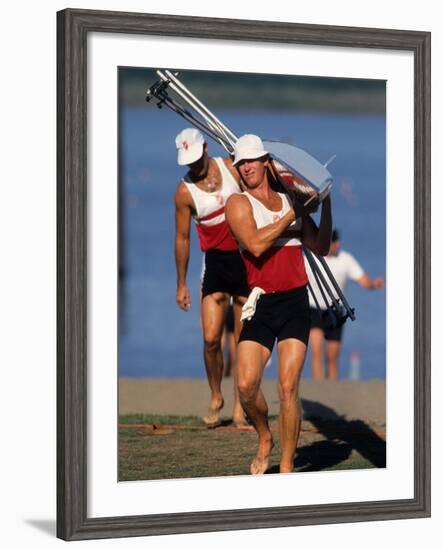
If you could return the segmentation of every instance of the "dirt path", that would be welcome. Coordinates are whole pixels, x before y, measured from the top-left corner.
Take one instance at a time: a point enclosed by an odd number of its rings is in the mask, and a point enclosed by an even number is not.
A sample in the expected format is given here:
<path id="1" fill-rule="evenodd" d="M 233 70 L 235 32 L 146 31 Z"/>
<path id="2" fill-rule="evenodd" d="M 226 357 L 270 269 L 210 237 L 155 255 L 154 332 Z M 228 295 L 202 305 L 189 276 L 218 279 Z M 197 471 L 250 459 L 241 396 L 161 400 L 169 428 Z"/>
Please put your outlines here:
<path id="1" fill-rule="evenodd" d="M 305 419 L 316 418 L 324 420 L 335 421 L 343 417 L 347 420 L 358 420 L 382 426 L 386 424 L 386 383 L 381 380 L 362 381 L 318 382 L 310 380 L 302 380 L 300 391 Z M 122 378 L 119 382 L 119 415 L 136 413 L 161 415 L 200 416 L 206 414 L 209 394 L 207 382 L 203 379 L 142 379 Z M 270 415 L 277 415 L 279 405 L 276 384 L 276 380 L 264 380 L 262 386 L 268 402 Z M 231 379 L 225 379 L 223 386 L 225 401 L 223 415 L 228 418 L 231 414 L 232 406 L 233 388 Z"/>

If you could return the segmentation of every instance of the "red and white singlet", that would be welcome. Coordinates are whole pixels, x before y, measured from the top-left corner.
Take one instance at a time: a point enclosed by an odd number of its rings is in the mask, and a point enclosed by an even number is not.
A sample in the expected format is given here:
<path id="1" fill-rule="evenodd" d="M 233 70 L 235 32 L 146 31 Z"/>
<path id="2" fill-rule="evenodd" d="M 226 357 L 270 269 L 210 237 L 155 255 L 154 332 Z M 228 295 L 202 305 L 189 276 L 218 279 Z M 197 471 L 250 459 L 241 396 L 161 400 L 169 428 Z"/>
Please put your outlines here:
<path id="1" fill-rule="evenodd" d="M 221 188 L 213 192 L 207 192 L 198 188 L 196 184 L 183 180 L 192 197 L 196 211 L 194 218 L 199 238 L 201 250 L 204 252 L 210 249 L 216 249 L 225 251 L 238 249 L 238 245 L 231 233 L 225 218 L 225 204 L 229 196 L 234 193 L 241 193 L 240 187 L 226 167 L 222 158 L 214 158 L 220 171 L 222 179 Z"/>
<path id="2" fill-rule="evenodd" d="M 248 283 L 250 288 L 259 287 L 267 293 L 285 291 L 304 286 L 308 283 L 301 246 L 301 242 L 298 238 L 280 237 L 258 259 L 245 249 L 240 249 L 246 267 Z M 286 194 L 278 193 L 282 201 L 282 209 L 277 212 L 267 209 L 262 203 L 247 192 L 244 193 L 253 207 L 253 215 L 258 229 L 277 221 L 285 215 L 292 207 Z M 300 217 L 288 227 L 292 230 L 300 230 L 302 226 L 302 221 Z"/>

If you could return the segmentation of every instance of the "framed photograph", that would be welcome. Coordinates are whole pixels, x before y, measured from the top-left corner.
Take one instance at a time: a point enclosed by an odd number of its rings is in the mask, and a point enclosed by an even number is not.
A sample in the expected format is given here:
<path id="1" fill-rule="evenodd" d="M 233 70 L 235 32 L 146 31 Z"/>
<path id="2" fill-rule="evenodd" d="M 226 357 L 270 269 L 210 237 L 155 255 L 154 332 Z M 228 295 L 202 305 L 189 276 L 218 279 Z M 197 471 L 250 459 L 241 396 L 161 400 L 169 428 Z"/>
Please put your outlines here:
<path id="1" fill-rule="evenodd" d="M 430 515 L 430 33 L 420 32 L 66 9 L 58 14 L 58 168 L 58 233 L 57 534 L 62 539 L 73 540 L 425 517 Z M 342 382 L 316 380 L 312 357 L 308 356 L 301 385 L 303 420 L 293 474 L 280 474 L 276 463 L 260 476 L 249 476 L 248 462 L 257 442 L 251 426 L 235 424 L 233 376 L 223 382 L 226 401 L 223 413 L 209 429 L 203 419 L 210 396 L 204 370 L 199 298 L 202 260 L 196 233 L 191 239 L 188 281 L 193 308 L 185 313 L 177 309 L 174 253 L 174 194 L 186 167 L 177 165 L 175 138 L 183 128 L 195 127 L 194 113 L 204 113 L 203 121 L 217 119 L 215 136 L 252 134 L 309 153 L 333 174 L 332 200 L 334 221 L 344 244 L 355 250 L 371 275 L 381 275 L 386 287 L 378 296 L 349 289 L 349 301 L 356 306 L 356 323 L 347 322 L 341 352 Z M 263 383 L 275 432 L 278 413 L 277 358 L 272 355 Z M 210 155 L 228 158 L 222 139 L 208 140 Z M 174 83 L 163 96 L 164 73 Z M 174 96 L 178 111 L 166 103 Z"/>

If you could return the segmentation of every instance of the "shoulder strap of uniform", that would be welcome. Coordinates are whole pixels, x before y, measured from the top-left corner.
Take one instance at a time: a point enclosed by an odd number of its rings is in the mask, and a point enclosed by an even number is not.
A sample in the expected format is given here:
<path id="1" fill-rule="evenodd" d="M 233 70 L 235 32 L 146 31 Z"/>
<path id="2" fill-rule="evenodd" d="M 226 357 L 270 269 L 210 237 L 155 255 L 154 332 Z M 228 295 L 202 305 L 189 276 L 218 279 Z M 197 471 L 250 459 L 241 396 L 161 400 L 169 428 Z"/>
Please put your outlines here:
<path id="1" fill-rule="evenodd" d="M 190 178 L 188 171 L 182 178 L 182 179 L 185 183 L 189 183 L 189 184 L 193 183 L 191 179 Z"/>

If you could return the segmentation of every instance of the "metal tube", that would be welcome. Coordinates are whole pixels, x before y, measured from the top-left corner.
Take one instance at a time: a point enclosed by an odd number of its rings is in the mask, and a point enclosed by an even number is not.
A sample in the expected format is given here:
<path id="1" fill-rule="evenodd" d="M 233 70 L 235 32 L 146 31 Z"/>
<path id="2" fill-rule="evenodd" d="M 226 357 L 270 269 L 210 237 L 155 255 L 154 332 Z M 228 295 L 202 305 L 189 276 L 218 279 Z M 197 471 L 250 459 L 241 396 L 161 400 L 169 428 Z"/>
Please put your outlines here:
<path id="1" fill-rule="evenodd" d="M 310 262 L 311 261 L 307 258 L 309 262 L 311 269 L 316 281 L 316 283 L 320 291 L 327 309 L 331 315 L 333 320 L 333 324 L 336 325 L 336 316 L 335 316 L 332 308 L 326 299 L 324 291 L 320 283 L 316 273 Z M 320 311 L 323 311 L 319 304 L 317 297 L 309 281 L 307 285 L 309 291 L 315 303 L 316 308 Z"/>
<path id="2" fill-rule="evenodd" d="M 226 140 L 195 117 L 194 115 L 175 100 L 168 96 L 166 91 L 162 90 L 160 96 L 155 95 L 155 93 L 150 94 L 158 101 L 158 107 L 160 108 L 164 105 L 199 129 L 211 138 L 216 141 L 226 150 L 228 154 L 232 153 L 230 145 Z"/>
<path id="3" fill-rule="evenodd" d="M 317 268 L 311 255 L 307 253 L 305 248 L 303 248 L 304 255 L 306 257 L 313 275 L 315 279 L 316 283 L 325 305 L 328 309 L 330 305 L 325 293 L 325 292 L 320 279 L 317 272 Z M 315 293 L 311 288 L 313 294 L 315 298 L 316 305 L 321 309 L 318 304 Z"/>
<path id="4" fill-rule="evenodd" d="M 162 81 L 169 87 L 193 109 L 198 113 L 204 121 L 204 123 L 210 127 L 213 133 L 217 134 L 222 143 L 223 146 L 229 154 L 233 154 L 234 146 L 236 139 L 232 141 L 232 140 L 228 133 L 234 136 L 234 134 L 217 119 L 207 108 L 204 104 L 200 101 L 169 71 L 167 71 L 167 77 L 162 71 L 158 70 L 156 72 Z"/>
<path id="5" fill-rule="evenodd" d="M 317 309 L 319 310 L 321 309 L 319 305 L 319 303 L 315 294 L 315 293 L 312 288 L 310 283 L 308 281 L 307 286 L 309 291 L 311 296 L 312 296 L 315 303 Z"/>
<path id="6" fill-rule="evenodd" d="M 227 135 L 205 115 L 205 113 L 190 99 L 183 96 L 179 91 L 175 85 L 171 82 L 169 85 L 171 89 L 186 101 L 205 121 L 214 132 L 219 132 L 223 134 L 223 138 L 231 145 L 233 151 L 233 145 Z"/>
<path id="7" fill-rule="evenodd" d="M 309 262 L 312 271 L 318 284 L 318 288 L 320 289 L 322 296 L 327 307 L 329 307 L 329 304 L 325 296 L 324 287 L 331 301 L 335 308 L 339 309 L 339 305 L 326 280 L 325 279 L 324 275 L 316 263 L 316 258 L 310 250 L 303 246 L 303 250 L 306 257 Z"/>
<path id="8" fill-rule="evenodd" d="M 158 70 L 156 72 L 165 83 L 180 97 L 185 101 L 204 119 L 206 123 L 214 129 L 212 130 L 222 133 L 220 128 L 211 120 L 197 107 L 197 103 L 193 102 L 191 98 L 187 97 L 185 93 L 179 88 L 175 82 L 178 79 L 175 79 L 170 71 L 166 71 L 166 73 L 170 73 L 171 77 L 167 76 L 163 73 Z"/>
<path id="9" fill-rule="evenodd" d="M 232 150 L 237 139 L 236 136 L 215 117 L 204 104 L 195 97 L 170 71 L 166 71 L 167 77 L 159 71 L 156 72 L 167 82 L 176 93 L 192 106 L 208 124 L 222 135 L 226 141 L 230 143 Z"/>
<path id="10" fill-rule="evenodd" d="M 178 86 L 196 102 L 201 108 L 205 110 L 208 116 L 221 128 L 230 135 L 230 138 L 235 142 L 238 140 L 237 136 L 226 126 L 208 109 L 206 105 L 205 105 L 195 96 L 188 89 L 170 70 L 165 70 L 166 75 Z"/>
<path id="11" fill-rule="evenodd" d="M 303 246 L 307 259 L 309 254 L 312 260 L 315 264 L 316 273 L 321 277 L 321 281 L 331 299 L 334 306 L 339 310 L 340 305 L 333 293 L 324 275 L 318 267 L 316 261 L 320 262 L 326 273 L 327 277 L 331 283 L 342 302 L 342 306 L 345 310 L 348 317 L 349 317 L 354 321 L 355 319 L 354 310 L 350 307 L 325 260 L 321 257 L 313 254 Z M 326 303 L 328 308 L 327 300 L 324 300 Z"/>
<path id="12" fill-rule="evenodd" d="M 225 148 L 228 153 L 230 153 L 227 142 L 213 130 L 207 126 L 199 120 L 190 112 L 174 100 L 169 98 L 163 102 L 175 112 L 190 122 L 199 129 L 205 133 L 210 137 L 219 143 Z"/>
<path id="13" fill-rule="evenodd" d="M 349 317 L 354 321 L 355 317 L 353 309 L 349 305 L 342 291 L 332 273 L 328 265 L 323 257 L 315 257 L 320 262 L 326 273 L 330 281 L 334 287 L 336 292 L 341 300 L 344 307 L 348 313 Z"/>

